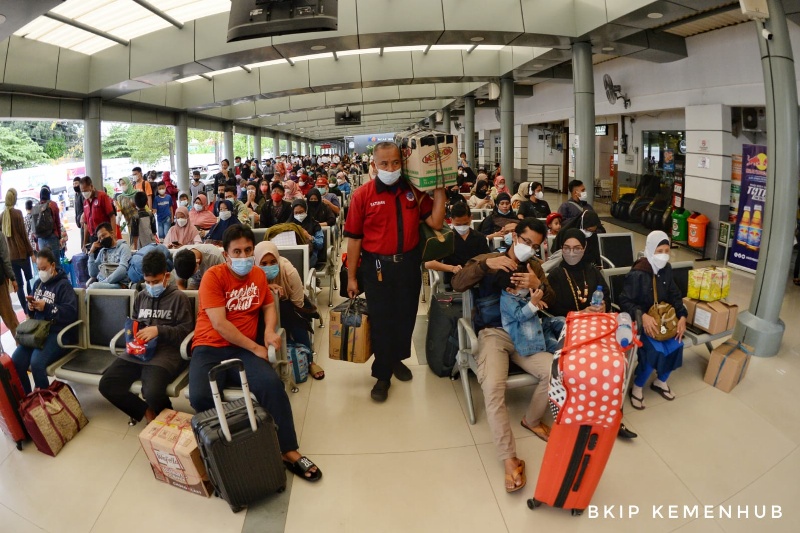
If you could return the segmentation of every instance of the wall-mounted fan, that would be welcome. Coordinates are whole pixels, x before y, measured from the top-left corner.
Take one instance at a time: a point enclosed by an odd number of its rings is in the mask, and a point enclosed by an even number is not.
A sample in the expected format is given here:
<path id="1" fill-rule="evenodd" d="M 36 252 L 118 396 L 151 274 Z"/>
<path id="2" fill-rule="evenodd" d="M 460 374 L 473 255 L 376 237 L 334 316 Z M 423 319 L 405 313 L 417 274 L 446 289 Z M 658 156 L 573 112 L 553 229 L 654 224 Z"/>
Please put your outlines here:
<path id="1" fill-rule="evenodd" d="M 454 125 L 456 129 L 457 130 L 461 130 L 463 126 L 460 122 L 456 121 L 454 121 Z"/>
<path id="2" fill-rule="evenodd" d="M 627 95 L 622 93 L 620 85 L 614 85 L 611 77 L 606 73 L 603 78 L 604 86 L 609 103 L 614 105 L 619 97 L 624 101 L 624 108 L 627 109 L 630 105 L 630 100 Z"/>
<path id="3" fill-rule="evenodd" d="M 496 107 L 495 110 L 495 117 L 498 122 L 500 122 L 501 116 L 501 112 L 499 107 Z"/>

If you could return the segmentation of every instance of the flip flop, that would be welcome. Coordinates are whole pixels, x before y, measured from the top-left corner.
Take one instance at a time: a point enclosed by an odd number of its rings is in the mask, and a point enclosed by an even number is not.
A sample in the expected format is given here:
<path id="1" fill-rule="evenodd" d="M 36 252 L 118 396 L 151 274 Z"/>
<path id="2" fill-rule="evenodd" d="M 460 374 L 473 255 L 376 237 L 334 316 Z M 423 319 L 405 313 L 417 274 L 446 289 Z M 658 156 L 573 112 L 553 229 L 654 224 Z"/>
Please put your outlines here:
<path id="1" fill-rule="evenodd" d="M 512 475 L 505 474 L 506 488 L 507 493 L 515 492 L 523 488 L 526 484 L 526 477 L 524 472 L 525 468 L 525 464 L 524 460 L 520 460 L 520 463 L 517 468 L 515 468 Z M 519 477 L 521 484 L 518 486 L 516 486 L 515 478 Z M 509 482 L 515 487 L 509 489 Z"/>
<path id="2" fill-rule="evenodd" d="M 533 427 L 526 424 L 524 418 L 521 422 L 522 427 L 526 428 L 539 438 L 545 442 L 548 442 L 550 433 L 550 427 L 545 424 L 540 422 L 537 426 Z"/>
<path id="3" fill-rule="evenodd" d="M 325 378 L 325 373 L 323 368 L 314 362 L 312 362 L 309 369 L 311 375 L 313 379 L 317 380 L 321 380 Z M 321 374 L 319 373 L 323 374 L 319 377 L 317 377 L 317 374 Z"/>
<path id="4" fill-rule="evenodd" d="M 310 469 L 316 466 L 311 460 L 304 456 L 301 456 L 298 460 L 293 463 L 289 461 L 285 460 L 283 462 L 286 468 L 295 475 L 309 482 L 315 482 L 322 478 L 322 473 L 321 471 L 318 466 L 316 472 L 310 472 L 311 476 L 306 476 L 306 473 L 309 473 Z"/>
<path id="5" fill-rule="evenodd" d="M 669 388 L 665 389 L 659 387 L 653 383 L 650 385 L 650 389 L 658 393 L 665 399 L 668 401 L 672 401 L 676 398 Z"/>
<path id="6" fill-rule="evenodd" d="M 632 391 L 630 393 L 630 400 L 631 406 L 635 409 L 640 410 L 644 410 L 645 408 L 643 401 L 643 397 L 638 397 L 634 395 Z"/>

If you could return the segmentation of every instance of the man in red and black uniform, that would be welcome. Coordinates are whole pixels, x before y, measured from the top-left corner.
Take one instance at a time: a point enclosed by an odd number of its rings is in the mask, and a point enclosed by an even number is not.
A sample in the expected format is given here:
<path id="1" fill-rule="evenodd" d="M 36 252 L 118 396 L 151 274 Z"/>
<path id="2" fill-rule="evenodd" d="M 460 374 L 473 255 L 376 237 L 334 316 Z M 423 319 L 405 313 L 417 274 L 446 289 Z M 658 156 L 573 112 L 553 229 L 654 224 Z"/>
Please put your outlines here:
<path id="1" fill-rule="evenodd" d="M 378 402 L 386 401 L 392 375 L 403 382 L 412 379 L 411 371 L 401 362 L 410 356 L 412 335 L 416 318 L 421 280 L 420 270 L 421 256 L 417 248 L 419 241 L 418 222 L 423 221 L 433 229 L 441 229 L 444 220 L 446 196 L 443 188 L 435 190 L 433 200 L 426 194 L 414 190 L 401 176 L 401 156 L 399 148 L 393 143 L 383 142 L 375 146 L 373 165 L 377 178 L 357 189 L 351 201 L 345 227 L 344 234 L 348 239 L 348 295 L 354 298 L 360 291 L 356 276 L 359 260 L 370 317 L 372 346 L 375 357 L 371 375 L 378 380 L 371 392 L 371 397 Z"/>
<path id="2" fill-rule="evenodd" d="M 84 238 L 83 245 L 90 244 L 96 240 L 96 230 L 99 225 L 105 223 L 109 223 L 112 229 L 111 233 L 116 236 L 116 213 L 111 199 L 105 191 L 97 190 L 93 185 L 92 179 L 88 176 L 84 176 L 80 181 L 80 188 L 83 198 Z"/>

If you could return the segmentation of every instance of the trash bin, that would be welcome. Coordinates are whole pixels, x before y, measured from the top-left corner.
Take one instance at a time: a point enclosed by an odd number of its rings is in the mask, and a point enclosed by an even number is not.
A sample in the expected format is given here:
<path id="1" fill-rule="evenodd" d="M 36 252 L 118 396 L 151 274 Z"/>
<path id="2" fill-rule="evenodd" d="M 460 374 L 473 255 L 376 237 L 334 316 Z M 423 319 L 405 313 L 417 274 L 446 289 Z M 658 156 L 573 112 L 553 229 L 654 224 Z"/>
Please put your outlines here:
<path id="1" fill-rule="evenodd" d="M 695 248 L 704 248 L 706 235 L 706 229 L 710 219 L 701 213 L 695 212 L 688 218 L 688 245 Z"/>
<path id="2" fill-rule="evenodd" d="M 672 218 L 672 239 L 675 241 L 686 242 L 688 237 L 688 224 L 687 220 L 691 214 L 687 209 L 679 208 L 673 211 L 671 216 Z"/>

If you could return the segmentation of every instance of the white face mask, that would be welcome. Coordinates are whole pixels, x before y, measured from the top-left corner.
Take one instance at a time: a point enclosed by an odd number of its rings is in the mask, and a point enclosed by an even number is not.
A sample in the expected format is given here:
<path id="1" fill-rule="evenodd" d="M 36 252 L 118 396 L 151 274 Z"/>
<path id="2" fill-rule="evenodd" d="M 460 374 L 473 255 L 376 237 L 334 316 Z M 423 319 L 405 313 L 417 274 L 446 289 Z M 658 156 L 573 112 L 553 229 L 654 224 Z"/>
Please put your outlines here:
<path id="1" fill-rule="evenodd" d="M 653 266 L 654 264 L 659 270 L 664 268 L 669 261 L 671 255 L 667 254 L 655 254 L 652 259 Z"/>
<path id="2" fill-rule="evenodd" d="M 581 229 L 582 232 L 585 236 L 587 238 L 591 237 L 593 234 L 593 232 L 583 229 Z"/>
<path id="3" fill-rule="evenodd" d="M 231 212 L 229 211 L 220 211 L 219 214 L 219 218 L 224 221 L 230 219 L 231 215 Z"/>
<path id="4" fill-rule="evenodd" d="M 85 191 L 87 192 L 82 192 L 82 194 L 85 199 L 89 199 L 91 197 L 92 193 L 91 191 Z"/>
<path id="5" fill-rule="evenodd" d="M 584 191 L 580 193 L 579 198 L 580 201 L 586 201 L 588 197 L 588 193 L 585 191 Z"/>
<path id="6" fill-rule="evenodd" d="M 42 283 L 46 283 L 53 278 L 53 274 L 49 271 L 39 271 L 38 274 L 40 279 Z"/>
<path id="7" fill-rule="evenodd" d="M 300 222 L 302 223 L 307 217 L 307 213 L 303 213 L 299 214 L 295 214 L 294 217 L 296 219 Z"/>
<path id="8" fill-rule="evenodd" d="M 184 227 L 187 225 L 188 221 L 186 218 L 178 218 L 176 222 L 179 227 Z"/>
<path id="9" fill-rule="evenodd" d="M 524 243 L 520 241 L 513 245 L 514 254 L 519 262 L 523 263 L 528 261 L 533 255 L 533 248 Z"/>
<path id="10" fill-rule="evenodd" d="M 401 169 L 398 169 L 392 172 L 386 171 L 381 169 L 377 169 L 378 175 L 377 174 L 378 179 L 386 185 L 391 186 L 395 184 L 399 179 L 401 175 Z"/>
<path id="11" fill-rule="evenodd" d="M 464 235 L 469 231 L 470 227 L 469 225 L 452 225 L 452 228 L 461 235 Z"/>
<path id="12" fill-rule="evenodd" d="M 193 206 L 196 211 L 202 211 L 203 209 L 203 208 L 202 204 L 194 204 Z"/>
<path id="13" fill-rule="evenodd" d="M 518 289 L 517 296 L 524 298 L 528 296 L 529 290 L 530 289 L 524 288 L 520 288 L 522 289 Z"/>
<path id="14" fill-rule="evenodd" d="M 543 200 L 544 199 L 544 195 L 542 191 L 539 191 L 535 193 L 535 198 L 539 200 Z"/>
<path id="15" fill-rule="evenodd" d="M 188 201 L 184 200 L 180 200 L 182 201 L 179 201 L 179 205 L 183 207 L 189 206 L 188 205 Z"/>

